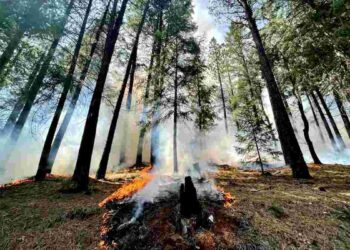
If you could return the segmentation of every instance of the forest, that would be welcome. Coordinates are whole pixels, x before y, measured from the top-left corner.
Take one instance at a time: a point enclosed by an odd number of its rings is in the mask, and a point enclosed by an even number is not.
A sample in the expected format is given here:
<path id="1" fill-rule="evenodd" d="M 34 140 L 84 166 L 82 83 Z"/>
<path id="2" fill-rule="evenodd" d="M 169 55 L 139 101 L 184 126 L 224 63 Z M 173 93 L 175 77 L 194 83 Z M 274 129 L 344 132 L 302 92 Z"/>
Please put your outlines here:
<path id="1" fill-rule="evenodd" d="M 268 249 L 350 249 L 350 2 L 346 0 L 0 0 L 0 249 Z"/>

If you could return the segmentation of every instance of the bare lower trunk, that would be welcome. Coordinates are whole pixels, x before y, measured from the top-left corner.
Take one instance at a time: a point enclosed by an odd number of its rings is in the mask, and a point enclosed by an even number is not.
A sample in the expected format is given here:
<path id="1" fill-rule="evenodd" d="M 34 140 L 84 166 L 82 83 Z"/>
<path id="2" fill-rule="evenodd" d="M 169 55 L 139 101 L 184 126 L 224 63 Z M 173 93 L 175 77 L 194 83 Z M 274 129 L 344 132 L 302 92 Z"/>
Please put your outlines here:
<path id="1" fill-rule="evenodd" d="M 101 179 L 105 177 L 106 172 L 108 164 L 109 157 L 111 149 L 119 115 L 125 92 L 130 74 L 131 68 L 133 64 L 136 59 L 140 35 L 142 31 L 149 7 L 149 0 L 146 4 L 143 14 L 142 19 L 139 25 L 135 40 L 133 47 L 127 67 L 122 85 L 115 108 L 113 116 L 108 134 L 106 143 L 100 163 L 96 176 L 97 179 Z"/>
<path id="2" fill-rule="evenodd" d="M 155 165 L 157 160 L 158 155 L 159 143 L 159 128 L 158 123 L 159 107 L 159 103 L 161 98 L 162 90 L 161 91 L 162 72 L 160 72 L 163 68 L 162 64 L 163 64 L 161 56 L 163 41 L 161 37 L 159 37 L 157 43 L 155 52 L 156 56 L 156 73 L 154 91 L 154 99 L 156 100 L 154 104 L 154 111 L 152 115 L 151 141 L 151 155 L 150 157 L 152 165 Z M 163 30 L 163 11 L 160 11 L 158 19 L 158 31 L 161 33 Z"/>
<path id="3" fill-rule="evenodd" d="M 67 8 L 64 19 L 61 21 L 60 29 L 51 46 L 43 63 L 37 76 L 30 89 L 27 97 L 26 102 L 20 115 L 12 131 L 10 138 L 12 145 L 15 145 L 19 137 L 21 132 L 30 112 L 33 105 L 36 97 L 43 83 L 43 81 L 49 68 L 50 64 L 52 60 L 61 38 L 64 34 L 64 27 L 67 21 L 74 4 L 75 0 L 71 0 Z"/>
<path id="4" fill-rule="evenodd" d="M 52 145 L 61 115 L 65 103 L 70 89 L 72 85 L 73 81 L 74 74 L 78 60 L 83 39 L 85 32 L 88 19 L 92 5 L 93 0 L 89 0 L 88 7 L 87 7 L 83 21 L 78 38 L 74 52 L 66 78 L 64 82 L 63 90 L 60 97 L 58 104 L 55 111 L 54 116 L 49 129 L 44 145 L 39 163 L 38 169 L 35 177 L 36 181 L 42 181 L 45 177 L 47 173 L 47 168 L 49 164 L 49 157 Z"/>
<path id="5" fill-rule="evenodd" d="M 331 113 L 324 99 L 322 94 L 321 93 L 318 89 L 316 89 L 316 93 L 318 96 L 324 109 L 325 110 L 329 120 L 330 121 L 336 136 L 337 140 L 337 141 L 339 144 L 341 149 L 345 148 L 345 144 L 343 140 L 339 130 Z"/>
<path id="6" fill-rule="evenodd" d="M 133 61 L 131 70 L 130 75 L 129 89 L 127 98 L 126 107 L 127 119 L 124 119 L 124 125 L 123 123 L 124 129 L 124 133 L 122 134 L 120 155 L 119 160 L 119 164 L 122 164 L 126 162 L 126 152 L 127 134 L 127 130 L 129 126 L 129 117 L 131 109 L 132 101 L 132 95 L 134 82 L 135 76 L 136 67 L 137 59 L 137 55 L 136 55 L 134 60 Z"/>
<path id="7" fill-rule="evenodd" d="M 337 150 L 338 150 L 336 142 L 332 132 L 330 128 L 327 120 L 317 99 L 313 92 L 310 93 L 310 94 L 316 106 L 326 129 L 328 136 L 331 142 L 334 149 Z"/>
<path id="8" fill-rule="evenodd" d="M 320 136 L 323 142 L 325 142 L 325 139 L 322 132 L 317 116 L 315 111 L 311 100 L 308 94 L 306 95 L 310 105 L 312 112 L 316 125 L 318 128 Z"/>
<path id="9" fill-rule="evenodd" d="M 294 179 L 295 178 L 310 178 L 310 175 L 299 145 L 295 135 L 287 113 L 285 108 L 273 73 L 262 42 L 251 8 L 246 0 L 239 0 L 244 9 L 246 18 L 254 40 L 259 57 L 264 78 L 266 81 L 269 94 L 279 136 L 283 152 L 287 162 L 289 162 L 292 169 Z"/>
<path id="10" fill-rule="evenodd" d="M 92 61 L 93 55 L 94 55 L 104 26 L 106 22 L 107 15 L 111 0 L 110 0 L 107 5 L 106 9 L 101 20 L 101 22 L 95 36 L 95 40 L 91 47 L 90 53 L 88 58 L 87 58 L 80 76 L 79 81 L 76 87 L 75 87 L 73 95 L 69 106 L 67 112 L 61 125 L 56 135 L 52 145 L 48 160 L 47 173 L 51 173 L 52 168 L 56 158 L 57 154 L 66 132 L 69 124 L 71 120 L 77 103 L 84 83 L 86 78 Z"/>
<path id="11" fill-rule="evenodd" d="M 143 150 L 144 138 L 146 133 L 146 129 L 145 126 L 147 117 L 148 107 L 147 109 L 148 104 L 147 104 L 149 97 L 150 87 L 152 79 L 152 73 L 154 62 L 156 46 L 156 38 L 154 38 L 154 43 L 153 41 L 151 56 L 150 60 L 150 64 L 148 68 L 149 72 L 148 74 L 147 81 L 143 103 L 143 110 L 141 115 L 141 119 L 140 123 L 141 127 L 138 144 L 137 151 L 136 161 L 136 165 L 142 165 L 143 161 Z"/>
<path id="12" fill-rule="evenodd" d="M 304 110 L 302 102 L 299 97 L 295 93 L 296 100 L 297 98 L 298 106 L 304 125 L 304 129 L 303 129 L 305 140 L 307 143 L 310 153 L 315 164 L 322 164 L 320 160 L 317 155 L 312 142 L 309 135 L 309 124 L 306 116 Z"/>
<path id="13" fill-rule="evenodd" d="M 109 27 L 102 59 L 100 70 L 90 105 L 80 146 L 78 157 L 73 177 L 73 180 L 77 182 L 78 186 L 77 188 L 83 190 L 87 190 L 88 188 L 90 167 L 96 132 L 103 91 L 110 64 L 113 54 L 115 46 L 123 20 L 128 0 L 123 0 L 120 10 L 116 19 L 113 18 L 115 17 L 118 0 L 115 0 L 113 5 L 112 22 Z"/>
<path id="14" fill-rule="evenodd" d="M 177 173 L 178 171 L 178 163 L 177 144 L 177 132 L 178 112 L 178 52 L 177 47 L 178 45 L 176 43 L 175 54 L 175 71 L 174 90 L 174 104 L 173 102 L 174 110 L 173 130 L 173 157 L 174 173 Z"/>
<path id="15" fill-rule="evenodd" d="M 335 91 L 333 91 L 335 101 L 339 110 L 343 121 L 348 135 L 350 139 L 350 123 L 349 118 L 347 114 L 341 98 L 339 94 Z"/>

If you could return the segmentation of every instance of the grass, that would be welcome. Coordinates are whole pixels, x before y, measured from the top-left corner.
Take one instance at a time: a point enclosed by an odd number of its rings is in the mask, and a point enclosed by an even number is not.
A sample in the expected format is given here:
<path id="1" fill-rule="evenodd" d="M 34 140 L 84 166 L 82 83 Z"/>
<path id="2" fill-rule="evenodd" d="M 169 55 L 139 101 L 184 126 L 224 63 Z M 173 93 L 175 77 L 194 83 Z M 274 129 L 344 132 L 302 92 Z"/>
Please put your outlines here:
<path id="1" fill-rule="evenodd" d="M 93 184 L 93 191 L 89 196 L 81 193 L 73 194 L 66 194 L 61 192 L 62 188 L 66 188 L 70 183 L 67 179 L 61 178 L 55 178 L 39 183 L 24 183 L 20 185 L 6 188 L 2 190 L 0 197 L 0 249 L 39 249 L 43 248 L 50 249 L 94 249 L 98 248 L 100 228 L 102 221 L 103 210 L 98 207 L 98 203 L 115 190 L 115 186 L 97 182 Z"/>
<path id="2" fill-rule="evenodd" d="M 225 218 L 231 217 L 248 220 L 246 229 L 238 231 L 226 231 L 221 234 L 225 240 L 231 240 L 243 249 L 262 247 L 266 249 L 350 249 L 350 167 L 335 165 L 327 165 L 320 167 L 311 164 L 310 168 L 313 179 L 306 182 L 292 179 L 290 169 L 269 170 L 272 175 L 267 178 L 255 171 L 240 171 L 234 168 L 222 167 L 219 173 L 215 176 L 217 185 L 221 186 L 235 198 L 235 204 L 232 208 L 225 210 Z M 98 207 L 98 203 L 117 189 L 116 185 L 92 181 L 91 195 L 77 193 L 61 192 L 72 188 L 72 183 L 64 178 L 54 178 L 40 183 L 24 183 L 18 186 L 9 187 L 0 192 L 0 249 L 98 249 L 104 210 Z M 231 229 L 231 225 L 224 220 L 220 223 L 227 223 L 227 228 Z M 321 186 L 327 191 L 319 191 Z M 116 177 L 122 179 L 122 173 Z"/>

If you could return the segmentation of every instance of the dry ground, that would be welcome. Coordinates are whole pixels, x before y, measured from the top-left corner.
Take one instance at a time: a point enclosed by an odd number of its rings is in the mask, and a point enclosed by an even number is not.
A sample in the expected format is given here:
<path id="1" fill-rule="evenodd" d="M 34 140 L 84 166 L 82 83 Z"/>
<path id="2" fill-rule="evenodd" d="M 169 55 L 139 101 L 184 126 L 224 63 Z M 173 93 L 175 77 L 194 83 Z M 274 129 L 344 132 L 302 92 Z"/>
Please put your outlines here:
<path id="1" fill-rule="evenodd" d="M 226 211 L 227 216 L 233 216 L 237 218 L 245 218 L 249 223 L 248 230 L 234 235 L 235 239 L 224 231 L 220 233 L 222 238 L 235 243 L 245 243 L 240 246 L 262 246 L 267 249 L 350 249 L 350 166 L 326 165 L 322 166 L 310 166 L 313 179 L 308 181 L 301 181 L 293 180 L 290 176 L 290 171 L 286 169 L 274 170 L 272 176 L 262 176 L 256 171 L 240 171 L 234 168 L 220 168 L 220 172 L 216 177 L 218 184 L 235 197 L 235 205 Z M 69 184 L 66 178 L 56 177 L 41 183 L 24 183 L 19 185 L 0 188 L 0 249 L 98 249 L 100 240 L 100 228 L 104 211 L 98 207 L 98 203 L 118 188 L 119 184 L 104 183 L 93 181 L 90 195 L 80 194 L 65 194 L 58 191 Z M 112 177 L 120 181 L 126 176 L 131 179 L 139 174 L 129 173 L 123 172 Z M 218 227 L 225 221 L 218 221 L 216 226 Z"/>

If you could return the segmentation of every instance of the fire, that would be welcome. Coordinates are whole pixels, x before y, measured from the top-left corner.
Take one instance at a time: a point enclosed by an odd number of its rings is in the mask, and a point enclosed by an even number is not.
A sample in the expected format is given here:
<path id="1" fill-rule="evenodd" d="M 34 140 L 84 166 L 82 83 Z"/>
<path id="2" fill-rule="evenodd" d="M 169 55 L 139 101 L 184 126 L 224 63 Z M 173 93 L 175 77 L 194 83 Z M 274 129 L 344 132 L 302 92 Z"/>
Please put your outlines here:
<path id="1" fill-rule="evenodd" d="M 224 201 L 224 206 L 225 208 L 229 208 L 233 206 L 234 202 L 234 197 L 230 194 L 232 193 L 226 192 L 225 191 L 222 187 L 216 186 L 217 190 L 221 192 L 223 196 L 225 203 Z"/>
<path id="2" fill-rule="evenodd" d="M 117 200 L 121 200 L 130 197 L 138 191 L 145 187 L 153 178 L 154 176 L 148 172 L 153 168 L 150 166 L 145 168 L 141 171 L 140 176 L 141 177 L 139 177 L 135 179 L 131 182 L 123 185 L 115 192 L 98 204 L 101 208 L 102 207 L 107 203 L 110 201 Z"/>
<path id="3" fill-rule="evenodd" d="M 25 179 L 23 180 L 16 180 L 10 183 L 2 185 L 0 185 L 0 191 L 1 189 L 5 189 L 7 188 L 22 185 L 20 184 L 31 183 L 35 181 L 32 179 Z"/>

